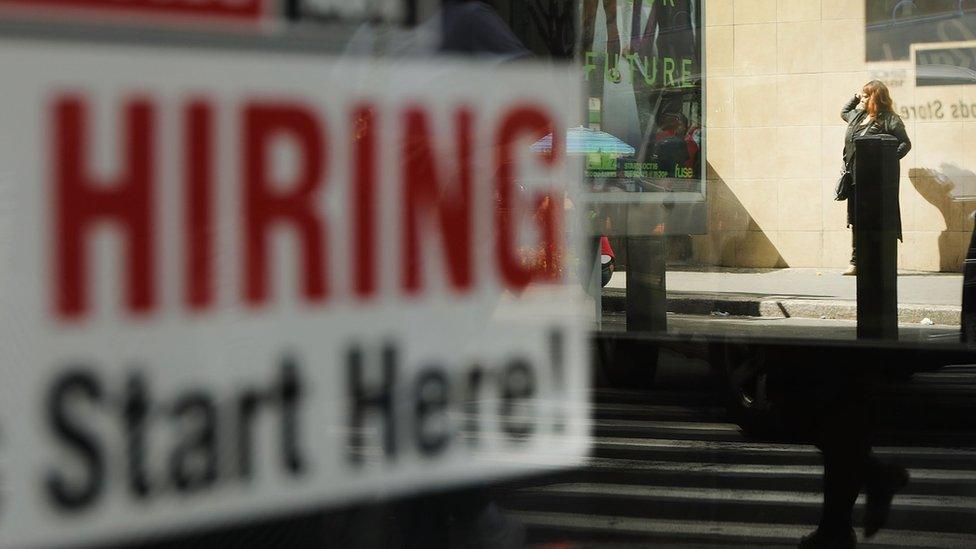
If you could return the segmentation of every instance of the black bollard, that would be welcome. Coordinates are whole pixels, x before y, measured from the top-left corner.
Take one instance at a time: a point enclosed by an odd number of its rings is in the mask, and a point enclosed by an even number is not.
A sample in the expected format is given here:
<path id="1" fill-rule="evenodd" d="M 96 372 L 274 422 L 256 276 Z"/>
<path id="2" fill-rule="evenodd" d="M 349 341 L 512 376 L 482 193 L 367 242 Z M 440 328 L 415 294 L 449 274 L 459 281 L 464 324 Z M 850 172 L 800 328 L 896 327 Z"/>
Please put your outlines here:
<path id="1" fill-rule="evenodd" d="M 627 330 L 634 332 L 667 332 L 666 253 L 666 236 L 631 236 L 626 239 L 627 253 L 626 287 L 626 312 Z"/>
<path id="2" fill-rule="evenodd" d="M 855 236 L 857 251 L 857 334 L 859 339 L 898 339 L 897 296 L 897 247 L 899 220 L 899 160 L 897 154 L 898 139 L 887 135 L 872 135 L 855 138 L 856 156 L 854 175 L 856 201 Z"/>
<path id="3" fill-rule="evenodd" d="M 976 228 L 975 226 L 971 236 L 968 250 L 963 267 L 963 284 L 961 318 L 961 342 L 972 348 L 976 348 Z"/>
<path id="4" fill-rule="evenodd" d="M 284 0 L 282 9 L 285 20 L 292 23 L 299 22 L 302 18 L 302 12 L 299 0 Z"/>

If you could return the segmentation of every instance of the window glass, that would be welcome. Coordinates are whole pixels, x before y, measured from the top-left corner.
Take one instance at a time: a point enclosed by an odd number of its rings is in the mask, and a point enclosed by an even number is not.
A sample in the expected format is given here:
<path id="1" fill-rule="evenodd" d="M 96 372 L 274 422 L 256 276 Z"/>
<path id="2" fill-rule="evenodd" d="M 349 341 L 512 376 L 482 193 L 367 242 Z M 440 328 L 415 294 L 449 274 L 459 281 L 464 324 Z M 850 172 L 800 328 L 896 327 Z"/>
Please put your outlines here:
<path id="1" fill-rule="evenodd" d="M 976 0 L 0 0 L 0 265 L 0 546 L 472 548 L 737 547 L 976 547 L 976 355 Z"/>

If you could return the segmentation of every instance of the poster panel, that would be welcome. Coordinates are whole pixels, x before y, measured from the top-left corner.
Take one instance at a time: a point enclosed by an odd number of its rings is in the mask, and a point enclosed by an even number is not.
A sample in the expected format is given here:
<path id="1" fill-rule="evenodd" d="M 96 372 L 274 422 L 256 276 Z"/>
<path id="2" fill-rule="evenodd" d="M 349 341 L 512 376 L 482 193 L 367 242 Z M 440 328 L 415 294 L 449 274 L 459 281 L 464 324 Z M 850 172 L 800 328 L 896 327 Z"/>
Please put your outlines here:
<path id="1" fill-rule="evenodd" d="M 587 183 L 593 200 L 603 202 L 704 201 L 704 135 L 702 56 L 702 6 L 700 0 L 583 0 L 581 9 L 582 31 L 580 55 L 588 91 L 587 119 L 585 125 L 569 131 L 569 153 L 585 157 Z"/>

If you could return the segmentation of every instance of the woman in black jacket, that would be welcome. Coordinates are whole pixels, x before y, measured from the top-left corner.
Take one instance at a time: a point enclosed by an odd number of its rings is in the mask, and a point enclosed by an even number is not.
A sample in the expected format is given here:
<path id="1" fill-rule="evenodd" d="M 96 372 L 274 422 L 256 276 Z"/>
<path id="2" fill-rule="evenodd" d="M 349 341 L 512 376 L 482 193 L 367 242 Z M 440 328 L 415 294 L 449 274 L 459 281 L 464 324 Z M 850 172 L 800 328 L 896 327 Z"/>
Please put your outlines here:
<path id="1" fill-rule="evenodd" d="M 848 123 L 843 154 L 845 170 L 853 174 L 854 167 L 855 151 L 854 139 L 863 135 L 888 134 L 898 139 L 898 158 L 903 158 L 912 147 L 902 120 L 893 110 L 893 103 L 888 89 L 884 83 L 875 79 L 865 85 L 860 93 L 847 102 L 841 112 L 842 119 Z M 847 224 L 852 230 L 852 254 L 849 266 L 844 275 L 856 275 L 856 239 L 853 235 L 856 222 L 855 215 L 856 207 L 854 195 L 852 192 L 848 200 Z M 897 230 L 900 241 L 901 237 L 900 211 Z"/>

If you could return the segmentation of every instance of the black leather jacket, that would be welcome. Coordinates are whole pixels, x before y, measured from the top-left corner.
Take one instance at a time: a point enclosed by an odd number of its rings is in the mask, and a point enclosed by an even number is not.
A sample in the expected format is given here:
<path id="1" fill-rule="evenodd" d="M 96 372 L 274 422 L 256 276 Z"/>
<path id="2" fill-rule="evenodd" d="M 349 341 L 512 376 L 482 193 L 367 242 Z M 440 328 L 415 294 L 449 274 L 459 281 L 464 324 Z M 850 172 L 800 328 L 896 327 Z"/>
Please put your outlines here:
<path id="1" fill-rule="evenodd" d="M 899 142 L 897 152 L 900 160 L 911 150 L 911 143 L 902 120 L 898 115 L 892 112 L 879 113 L 875 121 L 871 122 L 864 134 L 886 134 L 894 136 Z M 861 99 L 856 95 L 842 109 L 841 116 L 848 124 L 845 140 L 844 151 L 844 163 L 848 170 L 853 171 L 854 161 L 854 137 L 861 134 L 861 123 L 867 115 L 866 111 L 856 109 Z M 847 226 L 853 226 L 856 221 L 856 206 L 853 197 L 847 201 Z M 902 232 L 900 210 L 896 200 L 897 237 L 902 241 Z"/>
<path id="2" fill-rule="evenodd" d="M 865 134 L 887 134 L 893 136 L 899 140 L 898 153 L 899 159 L 904 157 L 911 150 L 911 143 L 902 120 L 897 114 L 891 111 L 880 113 L 874 122 L 870 123 Z M 841 118 L 848 123 L 843 154 L 844 164 L 848 169 L 853 170 L 854 152 L 854 139 L 856 135 L 860 135 L 859 129 L 863 120 L 867 115 L 867 111 L 856 109 L 861 99 L 855 96 L 842 107 Z"/>

